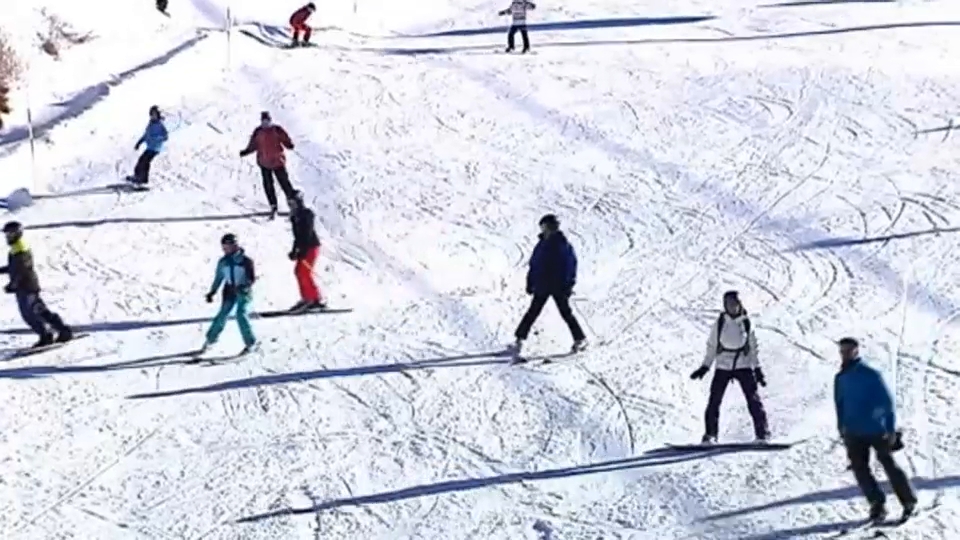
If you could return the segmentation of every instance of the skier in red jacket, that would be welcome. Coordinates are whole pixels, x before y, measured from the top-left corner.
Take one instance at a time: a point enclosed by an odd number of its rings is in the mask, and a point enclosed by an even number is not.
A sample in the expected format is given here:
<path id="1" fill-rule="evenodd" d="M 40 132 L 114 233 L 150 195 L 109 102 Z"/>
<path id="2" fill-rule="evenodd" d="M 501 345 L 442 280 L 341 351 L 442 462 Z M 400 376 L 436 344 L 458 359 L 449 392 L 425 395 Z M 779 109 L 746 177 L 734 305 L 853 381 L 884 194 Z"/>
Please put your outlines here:
<path id="1" fill-rule="evenodd" d="M 307 19 L 317 10 L 315 4 L 311 2 L 295 11 L 290 18 L 289 22 L 293 30 L 293 40 L 291 46 L 294 47 L 302 45 L 306 46 L 310 44 L 310 38 L 312 34 L 312 28 L 306 24 Z M 303 33 L 303 41 L 301 43 L 299 38 L 301 33 Z"/>
<path id="2" fill-rule="evenodd" d="M 292 150 L 294 146 L 287 132 L 280 126 L 273 123 L 269 112 L 265 111 L 261 113 L 261 124 L 253 132 L 246 147 L 240 151 L 240 158 L 256 152 L 257 162 L 260 167 L 264 190 L 271 210 L 270 219 L 274 219 L 278 211 L 278 203 L 274 183 L 275 178 L 288 200 L 294 193 L 286 167 L 286 159 L 284 149 Z"/>

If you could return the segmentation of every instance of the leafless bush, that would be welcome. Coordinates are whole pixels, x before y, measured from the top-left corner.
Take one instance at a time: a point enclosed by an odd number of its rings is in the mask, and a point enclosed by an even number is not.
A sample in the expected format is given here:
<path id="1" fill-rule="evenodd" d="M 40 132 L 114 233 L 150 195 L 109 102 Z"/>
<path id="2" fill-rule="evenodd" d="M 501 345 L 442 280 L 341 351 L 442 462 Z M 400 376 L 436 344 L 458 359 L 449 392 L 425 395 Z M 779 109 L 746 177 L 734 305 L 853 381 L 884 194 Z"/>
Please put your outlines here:
<path id="1" fill-rule="evenodd" d="M 41 50 L 59 60 L 61 48 L 65 45 L 69 46 L 82 44 L 94 39 L 95 36 L 91 33 L 82 33 L 75 30 L 65 21 L 56 15 L 50 13 L 42 9 L 40 13 L 47 25 L 45 31 L 37 33 L 40 43 Z"/>
<path id="2" fill-rule="evenodd" d="M 19 75 L 21 70 L 21 65 L 18 57 L 7 36 L 0 31 L 0 130 L 4 127 L 3 115 L 9 114 L 11 111 L 8 94 L 9 90 Z"/>
<path id="3" fill-rule="evenodd" d="M 22 66 L 15 50 L 10 42 L 9 37 L 0 30 L 0 85 L 11 86 L 20 74 Z"/>

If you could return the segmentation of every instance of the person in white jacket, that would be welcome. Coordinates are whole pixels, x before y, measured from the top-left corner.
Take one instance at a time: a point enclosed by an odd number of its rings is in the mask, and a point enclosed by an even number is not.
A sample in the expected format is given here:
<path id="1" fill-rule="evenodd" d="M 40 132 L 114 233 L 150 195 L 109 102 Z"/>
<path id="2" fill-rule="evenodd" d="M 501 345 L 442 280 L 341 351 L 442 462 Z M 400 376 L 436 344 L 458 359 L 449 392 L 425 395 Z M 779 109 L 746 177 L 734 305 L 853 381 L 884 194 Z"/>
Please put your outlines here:
<path id="1" fill-rule="evenodd" d="M 523 46 L 522 53 L 528 53 L 530 46 L 526 22 L 526 13 L 529 8 L 531 10 L 536 9 L 536 5 L 528 0 L 512 0 L 511 5 L 507 8 L 497 13 L 501 16 L 512 15 L 512 23 L 508 33 L 508 45 L 505 52 L 512 52 L 515 47 L 515 36 L 518 31 L 521 35 Z"/>
<path id="2" fill-rule="evenodd" d="M 710 388 L 708 403 L 705 413 L 705 433 L 701 442 L 711 444 L 717 441 L 720 408 L 727 387 L 734 379 L 738 382 L 744 394 L 749 412 L 752 418 L 756 437 L 759 442 L 767 441 L 770 437 L 766 413 L 758 392 L 758 385 L 766 387 L 766 381 L 759 364 L 757 342 L 747 314 L 736 291 L 727 291 L 723 297 L 724 309 L 713 326 L 707 342 L 707 349 L 702 365 L 691 374 L 691 379 L 700 379 L 705 376 L 712 364 L 716 363 L 716 369 Z"/>

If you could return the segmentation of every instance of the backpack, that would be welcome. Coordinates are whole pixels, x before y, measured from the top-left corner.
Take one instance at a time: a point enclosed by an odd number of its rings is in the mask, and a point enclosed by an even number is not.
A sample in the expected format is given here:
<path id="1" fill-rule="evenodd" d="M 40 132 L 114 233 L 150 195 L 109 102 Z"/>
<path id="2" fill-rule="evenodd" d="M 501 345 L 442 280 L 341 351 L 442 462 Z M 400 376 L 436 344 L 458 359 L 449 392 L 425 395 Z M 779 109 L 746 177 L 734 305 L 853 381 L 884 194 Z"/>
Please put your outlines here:
<path id="1" fill-rule="evenodd" d="M 743 347 L 736 349 L 726 349 L 720 344 L 720 339 L 725 321 L 725 312 L 721 312 L 718 319 L 717 326 L 717 354 L 724 352 L 736 352 L 738 357 L 749 352 L 749 338 L 751 331 L 751 324 L 750 319 L 746 316 L 746 312 L 744 310 L 744 317 L 743 326 L 745 334 L 747 337 L 746 343 Z"/>

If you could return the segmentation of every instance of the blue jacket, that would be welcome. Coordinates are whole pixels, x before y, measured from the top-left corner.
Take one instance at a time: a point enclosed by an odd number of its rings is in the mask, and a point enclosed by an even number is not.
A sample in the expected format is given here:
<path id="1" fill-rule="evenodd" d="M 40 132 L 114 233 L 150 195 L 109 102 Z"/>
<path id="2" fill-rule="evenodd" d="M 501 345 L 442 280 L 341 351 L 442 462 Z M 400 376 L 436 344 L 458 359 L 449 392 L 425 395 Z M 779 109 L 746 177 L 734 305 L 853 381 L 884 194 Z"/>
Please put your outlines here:
<path id="1" fill-rule="evenodd" d="M 235 252 L 224 256 L 217 262 L 215 277 L 210 289 L 210 294 L 215 293 L 223 284 L 225 298 L 239 293 L 247 295 L 256 278 L 253 260 L 246 256 L 241 248 Z"/>
<path id="2" fill-rule="evenodd" d="M 896 429 L 896 417 L 892 396 L 883 379 L 881 372 L 858 359 L 844 366 L 835 378 L 834 398 L 836 407 L 839 431 L 845 436 L 874 436 L 894 433 Z"/>
<path id="3" fill-rule="evenodd" d="M 527 292 L 533 294 L 570 293 L 574 287 L 576 283 L 578 261 L 574 250 L 562 232 L 557 231 L 546 237 L 542 234 L 531 255 L 527 277 Z"/>
<path id="4" fill-rule="evenodd" d="M 146 143 L 148 150 L 158 153 L 162 150 L 164 144 L 168 139 L 168 132 L 164 125 L 162 120 L 151 120 L 146 127 L 142 136 L 138 141 L 136 146 Z"/>

